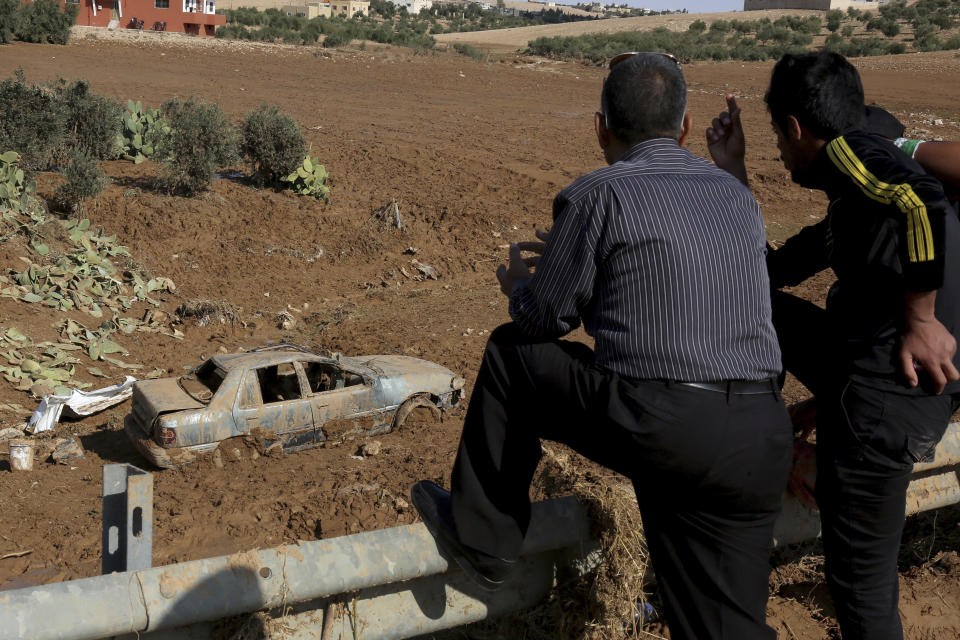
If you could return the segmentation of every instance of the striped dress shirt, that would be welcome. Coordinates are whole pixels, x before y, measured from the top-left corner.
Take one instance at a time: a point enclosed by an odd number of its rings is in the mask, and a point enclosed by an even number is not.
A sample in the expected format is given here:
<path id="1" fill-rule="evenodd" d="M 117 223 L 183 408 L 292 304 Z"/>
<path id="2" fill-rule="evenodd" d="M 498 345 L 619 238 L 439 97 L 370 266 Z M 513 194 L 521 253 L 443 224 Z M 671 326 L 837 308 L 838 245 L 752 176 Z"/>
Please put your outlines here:
<path id="1" fill-rule="evenodd" d="M 554 202 L 554 224 L 534 276 L 516 285 L 510 299 L 510 315 L 527 334 L 539 338 L 556 338 L 576 329 L 581 323 L 595 340 L 596 363 L 629 378 L 707 382 L 763 379 L 776 375 L 781 368 L 779 348 L 771 319 L 769 284 L 765 262 L 765 232 L 759 207 L 748 189 L 732 176 L 668 139 L 651 139 L 633 146 L 618 162 L 585 175 L 560 192 Z"/>

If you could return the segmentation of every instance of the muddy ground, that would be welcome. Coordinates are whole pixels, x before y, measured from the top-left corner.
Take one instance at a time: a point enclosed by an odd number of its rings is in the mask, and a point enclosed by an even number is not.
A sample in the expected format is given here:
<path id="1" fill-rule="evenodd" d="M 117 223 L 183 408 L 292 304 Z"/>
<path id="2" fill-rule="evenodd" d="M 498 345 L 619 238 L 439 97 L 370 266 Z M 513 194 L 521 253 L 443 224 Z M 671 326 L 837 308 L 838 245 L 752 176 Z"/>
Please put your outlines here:
<path id="1" fill-rule="evenodd" d="M 183 340 L 143 332 L 117 338 L 131 352 L 126 360 L 175 374 L 220 350 L 230 351 L 283 339 L 350 354 L 402 353 L 440 362 L 473 382 L 486 334 L 508 318 L 493 272 L 509 242 L 531 238 L 535 228 L 549 226 L 551 199 L 560 188 L 603 162 L 591 129 L 603 70 L 516 56 L 488 65 L 451 56 L 417 57 L 399 48 L 335 51 L 296 47 L 186 47 L 174 41 L 107 42 L 81 38 L 67 47 L 13 44 L 0 47 L 0 73 L 5 77 L 21 66 L 30 81 L 87 78 L 97 92 L 156 105 L 171 96 L 198 95 L 217 101 L 236 119 L 266 100 L 279 105 L 297 120 L 332 177 L 329 205 L 250 187 L 241 180 L 221 179 L 203 196 L 190 200 L 162 195 L 152 188 L 157 166 L 112 162 L 105 167 L 113 182 L 84 212 L 130 248 L 135 263 L 176 283 L 176 292 L 158 296 L 167 313 L 188 300 L 224 301 L 236 310 L 235 322 L 182 325 Z M 252 460 L 248 449 L 225 450 L 220 465 L 209 459 L 183 470 L 155 473 L 154 561 L 156 565 L 409 523 L 417 518 L 406 500 L 410 484 L 423 477 L 446 483 L 464 413 L 461 408 L 438 424 L 416 419 L 403 431 L 382 437 L 382 452 L 374 457 L 355 456 L 359 443 Z M 39 461 L 33 473 L 12 473 L 0 456 L 0 555 L 30 551 L 0 560 L 0 589 L 95 575 L 99 572 L 101 466 L 112 461 L 145 464 L 118 429 L 128 404 L 88 419 L 60 424 L 57 435 L 78 434 L 88 455 L 65 466 Z M 772 241 L 780 240 L 823 215 L 823 196 L 792 185 L 780 164 L 761 99 L 771 63 L 687 64 L 691 113 L 700 131 L 722 107 L 725 91 L 739 95 L 749 142 L 749 164 Z M 960 510 L 955 507 L 911 519 L 903 548 L 901 611 L 910 640 L 960 638 Z M 954 89 L 960 79 L 960 58 L 952 52 L 859 60 L 868 96 L 898 114 L 919 137 L 960 138 L 960 113 Z M 820 548 L 816 543 L 779 552 L 771 581 L 770 622 L 782 640 L 808 640 L 838 637 L 822 580 Z M 0 298 L 0 324 L 29 332 L 35 339 L 51 339 L 60 316 L 43 307 Z M 1 383 L 0 427 L 20 423 L 35 401 Z M 28 249 L 16 238 L 0 244 L 0 270 L 16 267 Z M 405 230 L 380 225 L 372 213 L 390 201 L 397 201 Z M 410 263 L 413 257 L 439 271 L 438 280 L 416 280 Z M 830 280 L 823 275 L 800 291 L 820 301 Z M 287 331 L 276 328 L 275 315 L 289 309 L 297 324 Z M 50 195 L 59 178 L 41 175 L 40 193 Z M 703 135 L 694 135 L 689 148 L 705 155 Z M 803 399 L 805 391 L 791 382 L 788 398 Z M 124 371 L 103 365 L 116 382 Z M 95 325 L 78 313 L 68 316 Z"/>

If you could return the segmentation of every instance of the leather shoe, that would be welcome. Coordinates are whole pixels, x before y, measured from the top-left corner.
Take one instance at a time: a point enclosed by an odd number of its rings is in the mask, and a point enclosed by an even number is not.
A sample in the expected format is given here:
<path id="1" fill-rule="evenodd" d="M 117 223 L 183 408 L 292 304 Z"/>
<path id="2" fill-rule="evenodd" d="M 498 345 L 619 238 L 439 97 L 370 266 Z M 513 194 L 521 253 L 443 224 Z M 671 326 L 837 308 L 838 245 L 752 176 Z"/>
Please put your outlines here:
<path id="1" fill-rule="evenodd" d="M 462 543 L 458 538 L 452 516 L 452 507 L 451 494 L 431 481 L 420 481 L 411 488 L 411 500 L 426 526 L 435 539 L 440 549 L 456 562 L 461 569 L 477 584 L 486 590 L 494 591 L 500 588 L 508 575 L 516 565 L 516 561 L 506 560 L 477 550 Z"/>

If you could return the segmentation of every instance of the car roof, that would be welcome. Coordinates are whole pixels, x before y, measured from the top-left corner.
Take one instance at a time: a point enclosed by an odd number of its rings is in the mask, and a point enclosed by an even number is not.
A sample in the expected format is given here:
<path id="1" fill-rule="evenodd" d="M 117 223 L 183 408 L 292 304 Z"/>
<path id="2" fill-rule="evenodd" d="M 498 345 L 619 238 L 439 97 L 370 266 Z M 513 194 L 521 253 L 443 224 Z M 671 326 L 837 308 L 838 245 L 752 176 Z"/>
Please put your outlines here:
<path id="1" fill-rule="evenodd" d="M 272 351 L 231 354 L 218 354 L 209 359 L 218 367 L 228 371 L 236 369 L 248 369 L 274 365 L 288 362 L 299 361 L 322 362 L 330 364 L 340 364 L 348 368 L 356 368 L 356 363 L 346 361 L 347 359 L 340 361 L 317 354 L 296 350 L 278 350 Z"/>

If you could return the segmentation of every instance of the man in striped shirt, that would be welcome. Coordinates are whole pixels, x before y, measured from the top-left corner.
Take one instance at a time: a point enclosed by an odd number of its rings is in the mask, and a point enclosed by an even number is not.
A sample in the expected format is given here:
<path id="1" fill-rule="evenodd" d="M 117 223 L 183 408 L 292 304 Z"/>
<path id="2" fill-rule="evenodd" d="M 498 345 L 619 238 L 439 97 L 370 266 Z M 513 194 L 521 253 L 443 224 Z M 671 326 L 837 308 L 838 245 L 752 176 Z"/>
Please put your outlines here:
<path id="1" fill-rule="evenodd" d="M 732 176 L 681 147 L 691 127 L 685 112 L 686 86 L 678 63 L 662 53 L 633 54 L 610 69 L 595 119 L 596 136 L 609 166 L 587 174 L 562 191 L 554 202 L 554 223 L 539 256 L 523 258 L 523 249 L 541 250 L 535 242 L 510 246 L 510 261 L 497 272 L 513 321 L 491 333 L 467 412 L 449 493 L 426 481 L 411 490 L 414 504 L 440 544 L 482 587 L 498 588 L 520 555 L 530 516 L 529 487 L 541 454 L 541 438 L 560 442 L 633 480 L 667 623 L 675 640 L 776 638 L 764 621 L 772 534 L 791 459 L 791 428 L 776 385 L 780 356 L 772 323 L 765 263 L 765 233 L 759 209 L 749 191 Z M 558 339 L 582 324 L 595 341 L 595 348 Z"/>
<path id="2" fill-rule="evenodd" d="M 906 493 L 914 462 L 930 458 L 960 400 L 956 337 L 960 331 L 960 222 L 945 197 L 941 184 L 889 141 L 865 133 L 863 88 L 856 69 L 838 53 L 785 55 L 775 66 L 766 98 L 784 164 L 797 184 L 824 191 L 831 200 L 825 219 L 793 236 L 767 259 L 773 288 L 795 285 L 829 267 L 838 278 L 829 291 L 826 310 L 782 291 L 773 293 L 774 318 L 786 367 L 817 397 L 817 501 L 821 515 L 826 575 L 844 640 L 902 640 L 903 634 L 898 613 L 897 555 L 905 517 Z M 731 95 L 727 108 L 707 131 L 708 144 L 717 164 L 747 182 L 740 111 Z"/>

